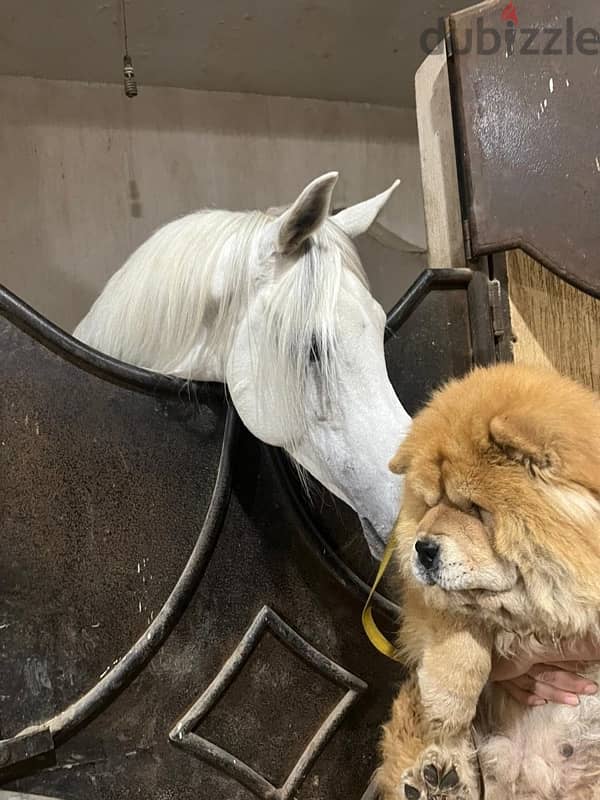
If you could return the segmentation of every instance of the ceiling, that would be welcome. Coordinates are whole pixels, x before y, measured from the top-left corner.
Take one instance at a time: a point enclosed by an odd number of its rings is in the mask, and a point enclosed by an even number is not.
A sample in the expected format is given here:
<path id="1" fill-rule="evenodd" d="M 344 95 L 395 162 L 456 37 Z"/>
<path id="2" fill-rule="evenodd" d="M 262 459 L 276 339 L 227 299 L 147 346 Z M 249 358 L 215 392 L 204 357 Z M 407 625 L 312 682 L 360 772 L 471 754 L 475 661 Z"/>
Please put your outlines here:
<path id="1" fill-rule="evenodd" d="M 130 50 L 140 88 L 145 84 L 365 102 L 395 106 L 414 106 L 413 75 L 424 57 L 420 42 L 423 31 L 436 26 L 439 18 L 474 3 L 462 0 L 126 0 Z M 120 82 L 122 66 L 121 0 L 2 0 L 3 23 L 0 32 L 0 74 L 18 75 L 95 82 Z"/>

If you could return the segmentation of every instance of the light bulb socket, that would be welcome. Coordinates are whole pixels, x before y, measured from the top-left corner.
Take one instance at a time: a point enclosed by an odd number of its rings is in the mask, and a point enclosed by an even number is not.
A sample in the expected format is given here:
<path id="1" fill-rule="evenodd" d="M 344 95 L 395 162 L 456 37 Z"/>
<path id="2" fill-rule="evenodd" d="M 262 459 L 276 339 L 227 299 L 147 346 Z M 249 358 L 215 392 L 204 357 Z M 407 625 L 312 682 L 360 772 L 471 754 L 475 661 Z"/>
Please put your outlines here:
<path id="1" fill-rule="evenodd" d="M 126 96 L 130 98 L 137 96 L 138 92 L 134 70 L 131 58 L 129 55 L 125 55 L 123 61 L 123 68 L 124 88 Z"/>

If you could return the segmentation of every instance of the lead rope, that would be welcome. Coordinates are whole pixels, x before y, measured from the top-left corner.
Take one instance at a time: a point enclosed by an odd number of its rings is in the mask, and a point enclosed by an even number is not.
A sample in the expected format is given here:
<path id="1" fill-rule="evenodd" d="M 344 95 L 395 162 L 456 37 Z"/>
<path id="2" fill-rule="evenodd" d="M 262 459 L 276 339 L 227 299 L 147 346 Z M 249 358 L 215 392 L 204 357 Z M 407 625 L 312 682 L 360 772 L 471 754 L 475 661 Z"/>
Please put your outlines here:
<path id="1" fill-rule="evenodd" d="M 389 639 L 381 632 L 374 619 L 372 606 L 375 593 L 391 561 L 396 541 L 395 531 L 391 536 L 387 544 L 374 582 L 368 597 L 362 613 L 362 623 L 366 634 L 373 646 L 381 653 L 385 656 L 395 661 L 401 660 L 399 651 Z"/>

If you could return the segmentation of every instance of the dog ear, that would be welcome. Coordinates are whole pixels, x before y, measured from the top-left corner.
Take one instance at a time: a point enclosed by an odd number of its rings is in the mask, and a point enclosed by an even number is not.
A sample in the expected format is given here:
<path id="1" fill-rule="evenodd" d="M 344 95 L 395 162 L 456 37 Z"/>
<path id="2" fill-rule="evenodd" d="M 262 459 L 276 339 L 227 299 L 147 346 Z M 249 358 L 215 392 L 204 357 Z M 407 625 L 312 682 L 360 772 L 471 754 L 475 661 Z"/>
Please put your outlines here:
<path id="1" fill-rule="evenodd" d="M 395 474 L 401 475 L 405 474 L 409 466 L 411 458 L 411 455 L 408 448 L 403 445 L 401 445 L 395 455 L 390 461 L 388 465 L 390 471 Z"/>
<path id="2" fill-rule="evenodd" d="M 503 452 L 510 459 L 522 464 L 531 472 L 538 473 L 549 471 L 559 466 L 559 457 L 552 443 L 552 438 L 548 431 L 543 428 L 533 415 L 522 416 L 517 414 L 507 414 L 494 417 L 490 423 L 490 435 L 492 440 Z"/>
<path id="3" fill-rule="evenodd" d="M 415 452 L 413 447 L 406 441 L 400 447 L 396 454 L 389 463 L 390 472 L 400 475 L 404 475 L 411 469 L 410 481 L 412 488 L 424 499 L 428 506 L 432 507 L 441 501 L 442 493 L 441 474 L 439 464 L 439 458 L 434 457 L 429 453 Z"/>

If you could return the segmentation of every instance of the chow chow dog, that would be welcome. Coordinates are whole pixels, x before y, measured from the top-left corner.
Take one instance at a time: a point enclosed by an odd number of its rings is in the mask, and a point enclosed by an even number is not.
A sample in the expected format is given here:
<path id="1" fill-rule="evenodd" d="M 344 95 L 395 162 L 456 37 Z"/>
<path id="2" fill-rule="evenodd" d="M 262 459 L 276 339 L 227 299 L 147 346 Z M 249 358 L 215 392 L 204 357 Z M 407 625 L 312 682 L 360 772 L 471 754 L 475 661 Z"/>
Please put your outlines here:
<path id="1" fill-rule="evenodd" d="M 583 696 L 578 707 L 543 705 L 534 709 L 521 706 L 498 685 L 488 684 L 493 654 L 509 656 L 518 651 L 532 654 L 580 636 L 600 637 L 600 397 L 552 371 L 509 365 L 477 370 L 438 392 L 417 418 L 389 468 L 405 477 L 405 495 L 395 532 L 395 572 L 400 578 L 403 614 L 399 645 L 411 673 L 396 699 L 382 738 L 382 764 L 376 777 L 382 800 L 479 800 L 484 786 L 486 800 L 600 800 L 600 696 Z M 585 675 L 598 682 L 600 669 L 596 666 Z"/>

